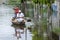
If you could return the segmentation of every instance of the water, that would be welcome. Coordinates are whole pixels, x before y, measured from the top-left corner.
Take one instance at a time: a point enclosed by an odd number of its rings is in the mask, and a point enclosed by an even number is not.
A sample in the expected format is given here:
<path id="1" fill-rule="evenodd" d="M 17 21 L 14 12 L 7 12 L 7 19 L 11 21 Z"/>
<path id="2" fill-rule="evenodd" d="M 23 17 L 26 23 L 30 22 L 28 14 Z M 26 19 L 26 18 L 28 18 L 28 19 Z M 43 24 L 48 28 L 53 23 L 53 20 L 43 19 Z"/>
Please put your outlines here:
<path id="1" fill-rule="evenodd" d="M 0 40 L 6 40 L 10 39 L 11 40 L 12 34 L 14 34 L 14 29 L 15 28 L 11 27 L 11 22 L 10 21 L 13 14 L 12 8 L 10 8 L 4 5 L 0 5 Z"/>
<path id="2" fill-rule="evenodd" d="M 11 24 L 11 18 L 15 15 L 13 14 L 14 12 L 12 8 L 14 7 L 11 8 L 10 6 L 3 5 L 0 5 L 0 40 L 17 40 L 15 36 L 14 37 L 15 32 L 15 29 L 11 26 L 12 22 Z M 32 37 L 28 29 L 27 31 L 27 40 L 32 40 Z M 25 33 L 20 35 L 23 37 L 21 38 L 19 39 L 21 40 L 25 40 Z"/>

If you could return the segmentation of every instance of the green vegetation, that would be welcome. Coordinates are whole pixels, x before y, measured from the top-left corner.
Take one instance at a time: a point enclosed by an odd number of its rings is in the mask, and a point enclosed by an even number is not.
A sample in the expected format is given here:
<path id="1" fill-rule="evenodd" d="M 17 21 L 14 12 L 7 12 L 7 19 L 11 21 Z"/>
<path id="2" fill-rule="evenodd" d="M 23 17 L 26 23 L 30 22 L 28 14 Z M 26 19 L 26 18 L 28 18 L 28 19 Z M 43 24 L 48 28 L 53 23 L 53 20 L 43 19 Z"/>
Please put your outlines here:
<path id="1" fill-rule="evenodd" d="M 18 6 L 20 9 L 21 1 L 22 0 L 9 0 L 7 5 Z"/>
<path id="2" fill-rule="evenodd" d="M 34 33 L 33 40 L 43 40 L 43 36 L 38 35 L 38 28 L 36 28 L 32 31 L 33 35 Z M 45 19 L 43 20 L 42 21 L 42 31 L 45 32 L 47 27 L 47 26 L 46 22 L 47 24 L 46 19 Z"/>
<path id="3" fill-rule="evenodd" d="M 54 0 L 33 0 L 33 2 L 37 4 L 37 3 L 42 4 L 49 4 L 54 3 Z"/>
<path id="4" fill-rule="evenodd" d="M 38 33 L 38 30 L 37 25 L 32 32 L 32 33 L 35 35 L 31 37 L 34 39 L 31 40 L 44 40 L 44 38 L 44 36 L 40 36 Z M 46 31 L 46 24 L 42 24 L 44 25 L 43 28 L 43 32 Z M 48 40 L 48 37 L 45 38 L 47 40 Z M 45 21 L 44 23 L 46 23 Z"/>
<path id="5" fill-rule="evenodd" d="M 29 13 L 27 13 L 26 12 L 25 17 L 29 17 Z"/>
<path id="6" fill-rule="evenodd" d="M 17 5 L 21 3 L 21 0 L 9 0 L 9 3 L 7 4 L 16 5 Z"/>
<path id="7" fill-rule="evenodd" d="M 39 35 L 43 35 L 43 34 L 46 30 L 47 29 L 47 19 L 49 19 L 49 18 L 52 14 L 51 4 L 54 3 L 54 0 L 33 0 L 34 3 L 36 4 L 40 4 L 40 6 L 42 6 L 42 7 L 40 8 L 40 12 L 42 16 L 41 16 L 42 18 L 41 18 L 41 24 L 40 25 L 41 27 L 40 28 L 41 28 L 41 30 L 40 29 L 37 29 L 37 30 L 43 31 L 42 34 Z M 50 8 L 48 9 L 49 11 L 48 12 L 50 13 L 48 14 L 49 17 L 48 18 L 45 18 L 43 17 L 44 15 L 43 14 L 45 12 L 45 10 L 43 10 L 43 5 L 45 4 L 45 5 L 49 6 L 47 8 Z M 33 37 L 33 40 L 43 40 L 43 36 L 40 37 L 38 36 L 35 36 Z M 35 30 L 37 32 L 36 29 Z M 48 26 L 49 27 L 49 25 Z M 42 39 L 41 38 L 42 37 Z M 44 12 L 43 12 L 44 11 Z M 49 22 L 48 23 L 49 23 Z M 35 33 L 34 33 L 35 34 Z M 39 39 L 40 38 L 40 39 Z"/>
<path id="8" fill-rule="evenodd" d="M 43 40 L 43 36 L 38 36 L 38 30 L 39 29 L 35 28 L 34 29 L 32 32 L 34 35 L 32 40 Z"/>
<path id="9" fill-rule="evenodd" d="M 47 18 L 43 18 L 41 22 L 42 30 L 44 33 L 46 31 L 47 27 Z"/>
<path id="10" fill-rule="evenodd" d="M 60 28 L 54 28 L 53 32 L 57 34 L 60 34 Z"/>
<path id="11" fill-rule="evenodd" d="M 43 40 L 43 37 L 37 36 L 33 36 L 34 39 L 31 40 Z"/>

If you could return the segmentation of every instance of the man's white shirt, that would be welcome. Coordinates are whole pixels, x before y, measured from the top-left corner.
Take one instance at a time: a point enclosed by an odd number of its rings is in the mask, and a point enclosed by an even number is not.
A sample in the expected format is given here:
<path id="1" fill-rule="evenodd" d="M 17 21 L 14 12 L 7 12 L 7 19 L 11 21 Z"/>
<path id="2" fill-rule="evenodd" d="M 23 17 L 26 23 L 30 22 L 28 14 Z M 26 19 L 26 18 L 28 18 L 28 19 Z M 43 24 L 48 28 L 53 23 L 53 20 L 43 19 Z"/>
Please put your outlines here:
<path id="1" fill-rule="evenodd" d="M 22 13 L 18 14 L 20 13 L 17 13 L 17 17 L 24 17 L 24 14 Z"/>
<path id="2" fill-rule="evenodd" d="M 22 18 L 20 18 L 16 19 L 20 22 L 25 19 L 23 18 L 22 17 L 24 17 L 24 14 L 22 13 L 17 13 L 17 17 L 21 17 Z"/>

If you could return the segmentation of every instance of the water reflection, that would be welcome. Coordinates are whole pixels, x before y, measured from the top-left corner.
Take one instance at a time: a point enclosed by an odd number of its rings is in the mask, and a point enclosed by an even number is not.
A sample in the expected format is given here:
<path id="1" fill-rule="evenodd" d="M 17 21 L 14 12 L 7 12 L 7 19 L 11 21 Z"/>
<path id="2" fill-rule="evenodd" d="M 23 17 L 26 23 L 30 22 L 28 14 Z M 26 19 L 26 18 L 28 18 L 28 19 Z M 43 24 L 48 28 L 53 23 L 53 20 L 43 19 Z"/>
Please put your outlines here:
<path id="1" fill-rule="evenodd" d="M 4 5 L 0 5 L 0 40 L 9 40 L 9 39 L 12 40 L 12 38 L 14 36 L 12 36 L 15 32 L 13 27 L 11 27 L 11 18 L 12 18 L 14 14 L 12 13 L 14 13 L 13 9 Z M 10 38 L 11 38 L 11 39 L 10 39 Z"/>

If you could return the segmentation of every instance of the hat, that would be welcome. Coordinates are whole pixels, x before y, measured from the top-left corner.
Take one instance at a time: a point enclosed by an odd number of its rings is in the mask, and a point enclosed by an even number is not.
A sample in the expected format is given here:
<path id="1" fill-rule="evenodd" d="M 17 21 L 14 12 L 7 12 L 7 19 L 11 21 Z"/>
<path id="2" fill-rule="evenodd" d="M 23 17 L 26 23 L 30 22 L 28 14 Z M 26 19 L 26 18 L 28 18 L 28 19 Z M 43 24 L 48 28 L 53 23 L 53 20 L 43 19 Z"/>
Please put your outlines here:
<path id="1" fill-rule="evenodd" d="M 21 12 L 21 10 L 18 11 Z"/>

